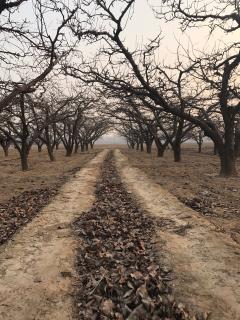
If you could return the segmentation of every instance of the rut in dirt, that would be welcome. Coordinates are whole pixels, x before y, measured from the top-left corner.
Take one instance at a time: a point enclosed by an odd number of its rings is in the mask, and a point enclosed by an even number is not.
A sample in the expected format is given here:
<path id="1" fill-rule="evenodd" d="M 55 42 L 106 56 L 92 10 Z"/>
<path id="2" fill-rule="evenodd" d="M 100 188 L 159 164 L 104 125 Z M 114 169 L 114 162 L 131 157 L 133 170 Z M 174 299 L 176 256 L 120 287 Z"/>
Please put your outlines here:
<path id="1" fill-rule="evenodd" d="M 79 279 L 76 292 L 76 302 L 78 319 L 115 319 L 120 320 L 127 319 L 131 320 L 138 319 L 156 319 L 204 319 L 202 315 L 191 316 L 182 304 L 175 301 L 170 284 L 171 278 L 171 271 L 159 264 L 160 258 L 154 249 L 155 221 L 140 208 L 130 193 L 126 190 L 116 170 L 112 151 L 110 152 L 103 164 L 101 178 L 97 185 L 96 192 L 96 200 L 90 211 L 83 213 L 79 219 L 74 224 L 76 232 L 79 238 L 79 246 L 77 260 L 77 266 L 79 273 Z"/>

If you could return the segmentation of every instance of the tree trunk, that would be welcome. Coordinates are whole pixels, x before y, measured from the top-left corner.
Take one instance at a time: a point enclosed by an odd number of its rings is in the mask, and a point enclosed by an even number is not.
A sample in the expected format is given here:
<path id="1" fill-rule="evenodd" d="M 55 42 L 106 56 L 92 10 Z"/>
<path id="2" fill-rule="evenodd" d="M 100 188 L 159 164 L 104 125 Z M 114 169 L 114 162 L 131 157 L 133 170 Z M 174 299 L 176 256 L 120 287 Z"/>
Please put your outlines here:
<path id="1" fill-rule="evenodd" d="M 224 145 L 218 148 L 218 152 L 219 152 L 221 166 L 220 175 L 227 177 L 234 176 L 238 175 L 237 174 L 236 165 L 236 160 L 234 146 L 234 127 L 233 123 L 230 121 L 226 123 L 225 124 L 225 125 Z"/>
<path id="2" fill-rule="evenodd" d="M 38 149 L 39 154 L 42 150 L 42 145 L 37 144 L 39 145 L 37 145 Z"/>
<path id="3" fill-rule="evenodd" d="M 71 157 L 72 153 L 70 150 L 67 150 L 66 153 L 66 157 Z"/>
<path id="4" fill-rule="evenodd" d="M 72 155 L 73 147 L 70 147 L 66 148 L 66 157 L 71 157 Z"/>
<path id="5" fill-rule="evenodd" d="M 2 147 L 4 152 L 5 157 L 8 157 L 9 153 L 8 150 L 9 152 L 9 146 L 4 146 Z"/>
<path id="6" fill-rule="evenodd" d="M 75 143 L 74 153 L 77 153 L 78 152 L 79 144 L 77 143 Z"/>
<path id="7" fill-rule="evenodd" d="M 202 142 L 199 142 L 198 145 L 198 153 L 201 153 L 202 151 Z"/>
<path id="8" fill-rule="evenodd" d="M 175 142 L 173 145 L 174 161 L 175 162 L 181 162 L 181 142 Z"/>
<path id="9" fill-rule="evenodd" d="M 147 142 L 149 143 L 146 143 L 146 149 L 148 150 L 146 150 L 148 154 L 151 154 L 152 148 L 152 147 L 151 143 Z"/>
<path id="10" fill-rule="evenodd" d="M 144 145 L 142 141 L 140 144 L 140 149 L 142 153 L 144 150 Z"/>
<path id="11" fill-rule="evenodd" d="M 88 151 L 89 147 L 88 143 L 86 143 L 85 146 L 86 151 Z"/>
<path id="12" fill-rule="evenodd" d="M 130 142 L 130 147 L 131 149 L 135 149 L 135 144 L 132 142 Z"/>
<path id="13" fill-rule="evenodd" d="M 157 157 L 163 157 L 165 149 L 163 148 L 161 148 L 157 147 Z"/>
<path id="14" fill-rule="evenodd" d="M 240 130 L 237 130 L 236 128 L 235 135 L 235 142 L 234 146 L 235 156 L 236 158 L 240 157 Z"/>
<path id="15" fill-rule="evenodd" d="M 237 175 L 236 164 L 236 159 L 233 149 L 232 151 L 226 150 L 222 152 L 220 151 L 219 153 L 221 166 L 220 175 L 223 176 L 228 177 Z"/>
<path id="16" fill-rule="evenodd" d="M 183 134 L 184 120 L 185 119 L 179 118 L 181 119 L 177 118 L 177 129 L 175 137 L 173 141 L 172 145 L 174 156 L 174 162 L 181 162 L 181 146 Z"/>
<path id="17" fill-rule="evenodd" d="M 28 169 L 28 156 L 30 149 L 27 142 L 29 134 L 28 129 L 27 123 L 25 115 L 25 95 L 26 94 L 22 93 L 20 95 L 20 99 L 21 117 L 22 132 L 21 137 L 21 149 L 18 149 L 20 154 L 21 162 L 21 166 L 23 171 L 29 170 Z"/>
<path id="18" fill-rule="evenodd" d="M 28 169 L 28 153 L 23 151 L 20 153 L 21 163 L 22 171 L 27 171 Z"/>
<path id="19" fill-rule="evenodd" d="M 84 152 L 84 145 L 85 144 L 81 143 L 81 152 Z"/>
<path id="20" fill-rule="evenodd" d="M 146 149 L 147 153 L 151 154 L 152 150 L 152 146 L 153 140 L 149 140 L 147 141 L 146 142 L 146 147 L 147 151 Z"/>
<path id="21" fill-rule="evenodd" d="M 90 145 L 91 149 L 93 149 L 93 145 L 94 145 L 92 141 L 91 140 Z"/>
<path id="22" fill-rule="evenodd" d="M 166 145 L 164 144 L 162 144 L 161 140 L 159 138 L 155 138 L 154 140 L 157 148 L 157 157 L 163 157 L 166 147 Z"/>
<path id="23" fill-rule="evenodd" d="M 49 158 L 52 163 L 53 161 L 54 163 L 55 159 L 53 151 L 54 148 L 49 145 L 47 145 L 47 149 Z"/>

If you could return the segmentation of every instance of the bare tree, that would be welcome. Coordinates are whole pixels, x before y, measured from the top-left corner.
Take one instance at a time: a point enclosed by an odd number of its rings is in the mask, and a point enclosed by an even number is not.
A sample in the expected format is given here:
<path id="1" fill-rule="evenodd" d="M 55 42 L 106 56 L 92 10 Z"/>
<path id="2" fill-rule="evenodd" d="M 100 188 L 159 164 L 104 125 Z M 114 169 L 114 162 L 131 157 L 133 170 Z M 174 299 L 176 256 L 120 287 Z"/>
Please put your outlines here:
<path id="1" fill-rule="evenodd" d="M 101 118 L 101 116 L 97 116 L 97 120 L 94 118 L 87 115 L 85 115 L 83 121 L 80 123 L 76 140 L 75 145 L 77 147 L 74 152 L 77 152 L 79 144 L 81 147 L 81 151 L 85 151 L 84 150 L 88 151 L 90 145 L 91 149 L 92 149 L 96 141 L 106 133 L 110 130 L 111 126 L 107 118 Z"/>
<path id="2" fill-rule="evenodd" d="M 159 7 L 155 8 L 156 14 L 161 17 L 162 15 L 169 21 L 176 18 L 180 19 L 181 24 L 183 31 L 190 27 L 198 27 L 200 23 L 207 26 L 213 31 L 217 27 L 223 30 L 228 33 L 236 31 L 240 28 L 240 6 L 239 1 L 233 0 L 223 0 L 225 1 L 217 0 L 213 1 L 207 0 L 200 1 L 198 0 L 194 0 L 189 3 L 185 1 L 181 0 L 165 0 L 161 8 Z"/>
<path id="3" fill-rule="evenodd" d="M 82 12 L 88 17 L 88 22 L 84 29 L 79 27 L 78 20 L 71 27 L 74 34 L 80 39 L 85 39 L 91 42 L 101 42 L 103 47 L 99 52 L 97 58 L 104 57 L 100 65 L 95 60 L 94 64 L 86 65 L 86 70 L 81 70 L 75 65 L 70 66 L 67 70 L 68 73 L 89 83 L 99 83 L 109 88 L 149 99 L 152 103 L 166 112 L 185 120 L 201 128 L 208 137 L 210 137 L 218 149 L 221 165 L 221 174 L 227 176 L 236 174 L 235 160 L 232 141 L 233 133 L 232 129 L 235 116 L 239 111 L 239 102 L 234 105 L 229 104 L 229 98 L 233 102 L 230 81 L 233 74 L 237 72 L 240 57 L 239 54 L 234 54 L 220 61 L 216 61 L 215 66 L 210 69 L 220 72 L 216 76 L 222 78 L 222 84 L 218 99 L 219 99 L 218 109 L 224 118 L 225 126 L 225 134 L 224 139 L 214 124 L 209 117 L 203 105 L 199 113 L 199 108 L 190 110 L 183 110 L 179 104 L 175 104 L 169 103 L 168 95 L 161 86 L 163 76 L 162 72 L 156 64 L 154 58 L 154 51 L 159 48 L 158 42 L 155 40 L 141 50 L 131 51 L 127 46 L 122 39 L 122 35 L 127 19 L 129 13 L 132 9 L 134 1 L 113 1 L 110 6 L 104 1 L 94 1 L 95 9 L 95 14 L 88 14 L 88 6 L 82 8 Z M 216 107 L 215 100 L 211 107 Z M 108 62 L 103 66 L 103 60 Z M 209 57 L 204 61 L 208 61 L 210 66 Z"/>
<path id="4" fill-rule="evenodd" d="M 0 29 L 1 30 L 0 37 L 1 47 L 0 68 L 4 71 L 0 80 L 0 90 L 1 94 L 0 101 L 0 112 L 20 94 L 25 94 L 33 92 L 40 83 L 45 80 L 62 58 L 66 56 L 71 50 L 71 45 L 65 34 L 64 29 L 75 14 L 77 10 L 77 6 L 70 8 L 62 2 L 46 0 L 40 0 L 26 1 L 29 10 L 35 12 L 32 20 L 28 21 L 24 16 L 25 5 L 19 5 L 25 1 L 5 1 L 1 1 L 2 19 Z M 20 14 L 11 9 L 19 7 L 24 9 Z M 55 20 L 53 28 L 50 20 L 53 18 Z M 10 9 L 10 13 L 4 14 L 9 11 Z"/>
<path id="5" fill-rule="evenodd" d="M 30 150 L 35 140 L 39 135 L 39 129 L 36 125 L 36 110 L 26 101 L 26 97 L 24 93 L 21 93 L 18 98 L 9 105 L 1 115 L 1 119 L 0 132 L 5 135 L 6 138 L 11 141 L 20 154 L 22 170 L 24 171 L 28 169 L 28 158 Z"/>
<path id="6" fill-rule="evenodd" d="M 2 0 L 0 4 L 0 14 L 2 14 L 5 10 L 9 11 L 13 9 L 17 9 L 24 1 L 28 1 L 26 0 L 20 0 L 12 1 Z"/>
<path id="7" fill-rule="evenodd" d="M 36 138 L 35 141 L 34 141 L 37 146 L 38 151 L 39 153 L 42 152 L 42 148 L 44 144 L 44 143 L 40 138 Z"/>
<path id="8" fill-rule="evenodd" d="M 11 140 L 9 138 L 2 134 L 0 134 L 0 144 L 3 150 L 5 157 L 9 156 L 8 155 L 9 148 L 11 144 Z"/>
<path id="9" fill-rule="evenodd" d="M 192 139 L 197 143 L 198 147 L 198 152 L 201 153 L 202 151 L 202 147 L 204 139 L 204 133 L 201 129 L 197 128 L 194 128 L 193 130 L 189 132 L 189 139 Z"/>

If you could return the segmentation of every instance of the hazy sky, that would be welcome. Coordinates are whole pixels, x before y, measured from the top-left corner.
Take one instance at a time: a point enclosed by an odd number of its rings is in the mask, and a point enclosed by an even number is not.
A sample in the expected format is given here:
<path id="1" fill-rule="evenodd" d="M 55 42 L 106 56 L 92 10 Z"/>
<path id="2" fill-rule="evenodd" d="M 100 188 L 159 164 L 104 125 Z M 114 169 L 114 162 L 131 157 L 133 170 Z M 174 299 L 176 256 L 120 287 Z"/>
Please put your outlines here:
<path id="1" fill-rule="evenodd" d="M 146 43 L 147 40 L 154 37 L 161 31 L 163 39 L 160 55 L 160 58 L 165 60 L 173 61 L 172 55 L 174 55 L 178 46 L 178 42 L 185 46 L 189 46 L 189 40 L 191 40 L 192 44 L 195 49 L 206 50 L 210 50 L 217 43 L 226 43 L 235 41 L 239 41 L 240 35 L 239 30 L 233 33 L 227 34 L 220 30 L 215 31 L 209 39 L 209 29 L 206 27 L 196 28 L 192 28 L 184 32 L 184 33 L 180 30 L 179 21 L 167 22 L 155 18 L 153 11 L 150 6 L 157 3 L 160 5 L 163 2 L 160 0 L 137 0 L 136 2 L 133 16 L 128 23 L 125 34 L 128 45 L 135 47 L 137 43 Z"/>

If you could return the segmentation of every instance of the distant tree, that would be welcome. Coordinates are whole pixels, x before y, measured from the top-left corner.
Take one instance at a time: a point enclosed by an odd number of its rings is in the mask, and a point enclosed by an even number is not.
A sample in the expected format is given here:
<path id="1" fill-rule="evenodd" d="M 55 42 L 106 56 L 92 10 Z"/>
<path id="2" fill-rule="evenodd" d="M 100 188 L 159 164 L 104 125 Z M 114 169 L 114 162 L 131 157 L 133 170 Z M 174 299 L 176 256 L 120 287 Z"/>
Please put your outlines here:
<path id="1" fill-rule="evenodd" d="M 197 144 L 198 146 L 198 152 L 201 153 L 202 151 L 202 147 L 203 143 L 204 133 L 201 129 L 197 128 L 194 128 L 191 132 L 190 130 L 189 138 L 194 140 Z"/>
<path id="2" fill-rule="evenodd" d="M 21 93 L 5 110 L 1 115 L 0 131 L 15 147 L 20 155 L 22 171 L 28 170 L 28 159 L 29 153 L 34 142 L 39 135 L 40 134 L 40 130 L 35 121 L 37 112 L 27 99 L 27 102 L 25 93 Z"/>
<path id="3" fill-rule="evenodd" d="M 9 156 L 8 155 L 8 151 L 11 144 L 11 140 L 9 138 L 2 134 L 0 134 L 0 144 L 3 150 L 5 157 Z"/>

